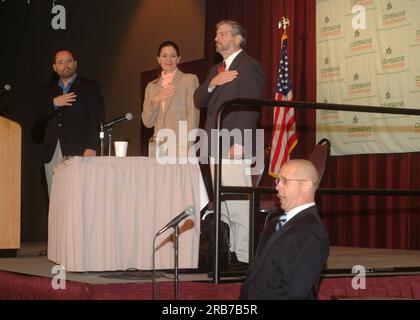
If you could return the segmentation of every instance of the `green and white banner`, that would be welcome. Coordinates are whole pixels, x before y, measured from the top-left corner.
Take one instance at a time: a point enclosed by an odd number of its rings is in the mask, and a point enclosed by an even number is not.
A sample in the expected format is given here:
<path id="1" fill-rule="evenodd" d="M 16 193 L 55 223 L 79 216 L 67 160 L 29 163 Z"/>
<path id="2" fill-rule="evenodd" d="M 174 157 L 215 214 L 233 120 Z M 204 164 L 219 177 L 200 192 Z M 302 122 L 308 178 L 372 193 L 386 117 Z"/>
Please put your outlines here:
<path id="1" fill-rule="evenodd" d="M 420 109 L 420 0 L 317 0 L 317 102 L 377 106 L 393 108 L 407 108 Z M 415 152 L 420 150 L 420 117 L 414 116 L 317 110 L 317 142 L 326 136 L 332 142 L 332 155 Z"/>

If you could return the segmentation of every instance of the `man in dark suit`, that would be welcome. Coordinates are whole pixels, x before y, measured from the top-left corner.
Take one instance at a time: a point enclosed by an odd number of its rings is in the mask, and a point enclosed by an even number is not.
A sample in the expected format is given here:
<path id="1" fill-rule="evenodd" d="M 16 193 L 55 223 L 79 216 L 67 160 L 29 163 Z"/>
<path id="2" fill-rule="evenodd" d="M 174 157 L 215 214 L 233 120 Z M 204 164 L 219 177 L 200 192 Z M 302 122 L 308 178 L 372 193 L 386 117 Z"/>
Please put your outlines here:
<path id="1" fill-rule="evenodd" d="M 224 60 L 223 62 L 212 67 L 205 82 L 198 87 L 194 94 L 194 100 L 196 108 L 207 108 L 207 116 L 205 128 L 209 138 L 211 139 L 211 129 L 215 129 L 215 126 L 217 113 L 223 103 L 229 100 L 237 98 L 248 98 L 261 99 L 263 94 L 264 76 L 261 64 L 251 57 L 247 55 L 243 49 L 246 42 L 246 37 L 244 29 L 237 22 L 226 20 L 218 23 L 216 27 L 216 35 L 215 39 L 216 51 L 221 54 Z M 227 129 L 230 131 L 234 129 L 240 129 L 244 138 L 243 130 L 247 129 L 256 130 L 259 117 L 259 109 L 252 110 L 248 109 L 236 109 L 226 115 L 222 121 L 222 129 Z M 232 143 L 230 151 L 233 156 L 234 149 Z"/>
<path id="2" fill-rule="evenodd" d="M 261 64 L 249 56 L 243 51 L 246 41 L 245 31 L 241 25 L 235 21 L 225 20 L 216 24 L 216 35 L 215 39 L 216 51 L 223 57 L 224 61 L 212 67 L 205 82 L 198 87 L 194 94 L 194 103 L 197 108 L 207 108 L 207 117 L 205 127 L 210 143 L 211 155 L 215 158 L 215 145 L 216 139 L 215 130 L 217 113 L 223 103 L 234 98 L 249 98 L 262 99 L 264 77 Z M 226 129 L 231 133 L 240 133 L 241 139 L 234 139 L 230 135 L 222 145 L 229 146 L 222 151 L 223 158 L 237 159 L 250 158 L 255 154 L 255 133 L 259 116 L 259 108 L 241 108 L 232 110 L 222 119 L 222 129 Z M 243 263 L 248 263 L 249 219 L 249 201 L 226 201 L 226 207 L 222 208 L 222 220 L 230 225 L 231 251 L 235 252 L 238 260 Z M 252 134 L 252 139 L 246 140 L 244 132 L 247 128 Z M 242 180 L 242 185 L 251 183 L 251 179 L 249 175 Z M 223 179 L 229 184 L 238 185 L 238 183 L 230 178 Z"/>
<path id="3" fill-rule="evenodd" d="M 99 84 L 95 81 L 77 76 L 77 60 L 69 49 L 61 49 L 56 51 L 53 57 L 53 68 L 59 77 L 59 79 L 42 87 L 40 91 L 38 101 L 35 110 L 39 126 L 45 133 L 43 140 L 43 155 L 49 194 L 51 190 L 52 174 L 52 169 L 62 161 L 63 157 L 76 156 L 96 156 L 98 149 L 99 136 L 98 127 L 100 122 L 104 117 L 104 103 Z"/>
<path id="4" fill-rule="evenodd" d="M 263 232 L 256 254 L 249 268 L 247 278 L 241 289 L 240 299 L 262 299 L 266 300 L 283 299 L 316 299 L 321 273 L 329 254 L 329 241 L 328 234 L 323 223 L 318 214 L 314 199 L 318 184 L 318 174 L 316 169 L 310 161 L 304 160 L 291 160 L 283 165 L 280 172 L 276 188 L 280 202 L 285 214 L 270 221 Z"/>

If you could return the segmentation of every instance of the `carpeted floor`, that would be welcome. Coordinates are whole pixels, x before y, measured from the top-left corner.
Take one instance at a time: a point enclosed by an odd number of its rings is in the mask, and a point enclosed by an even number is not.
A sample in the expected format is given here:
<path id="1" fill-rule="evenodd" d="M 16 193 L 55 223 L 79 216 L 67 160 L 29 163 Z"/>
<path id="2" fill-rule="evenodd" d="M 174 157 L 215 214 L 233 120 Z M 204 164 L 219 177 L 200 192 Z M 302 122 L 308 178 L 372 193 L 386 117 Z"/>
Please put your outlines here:
<path id="1" fill-rule="evenodd" d="M 413 274 L 420 274 L 420 252 L 418 251 L 339 247 L 330 247 L 330 256 L 323 274 L 324 278 L 332 277 L 353 276 L 352 269 L 355 265 L 360 265 L 366 268 L 367 275 L 390 275 Z M 17 258 L 6 258 L 0 259 L 0 270 L 23 274 L 33 275 L 52 278 L 57 274 L 53 270 L 55 264 L 44 256 L 39 256 L 39 251 L 46 248 L 46 244 L 38 243 L 23 243 L 18 252 Z M 67 280 L 79 282 L 95 284 L 118 283 L 149 282 L 152 280 L 152 271 L 128 270 L 122 270 L 111 272 L 67 272 L 66 275 Z M 207 273 L 199 273 L 195 270 L 181 270 L 179 277 L 180 281 L 211 281 Z M 174 277 L 174 272 L 170 272 L 155 271 L 156 281 L 173 281 Z M 244 276 L 223 277 L 226 281 L 236 281 L 241 282 Z"/>

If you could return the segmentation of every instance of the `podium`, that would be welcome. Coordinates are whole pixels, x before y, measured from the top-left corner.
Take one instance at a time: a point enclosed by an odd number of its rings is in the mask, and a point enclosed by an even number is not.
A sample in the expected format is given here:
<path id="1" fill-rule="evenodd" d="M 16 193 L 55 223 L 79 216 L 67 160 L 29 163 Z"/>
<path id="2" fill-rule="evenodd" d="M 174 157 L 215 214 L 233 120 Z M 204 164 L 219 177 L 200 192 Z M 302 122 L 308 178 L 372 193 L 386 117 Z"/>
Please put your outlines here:
<path id="1" fill-rule="evenodd" d="M 1 173 L 0 186 L 0 257 L 6 257 L 15 256 L 17 251 L 20 247 L 20 227 L 21 205 L 21 138 L 22 134 L 20 125 L 15 122 L 0 116 L 0 169 Z"/>

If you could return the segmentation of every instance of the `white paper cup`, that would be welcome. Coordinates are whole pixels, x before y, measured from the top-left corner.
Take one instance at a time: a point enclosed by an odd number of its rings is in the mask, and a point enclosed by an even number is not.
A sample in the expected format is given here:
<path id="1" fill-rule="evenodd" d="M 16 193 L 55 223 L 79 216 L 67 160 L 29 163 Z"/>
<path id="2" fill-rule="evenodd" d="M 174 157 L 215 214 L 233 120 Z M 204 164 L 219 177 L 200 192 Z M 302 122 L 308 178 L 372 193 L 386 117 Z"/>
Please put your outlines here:
<path id="1" fill-rule="evenodd" d="M 116 141 L 114 142 L 115 156 L 118 157 L 126 157 L 127 153 L 128 142 L 126 141 Z"/>

